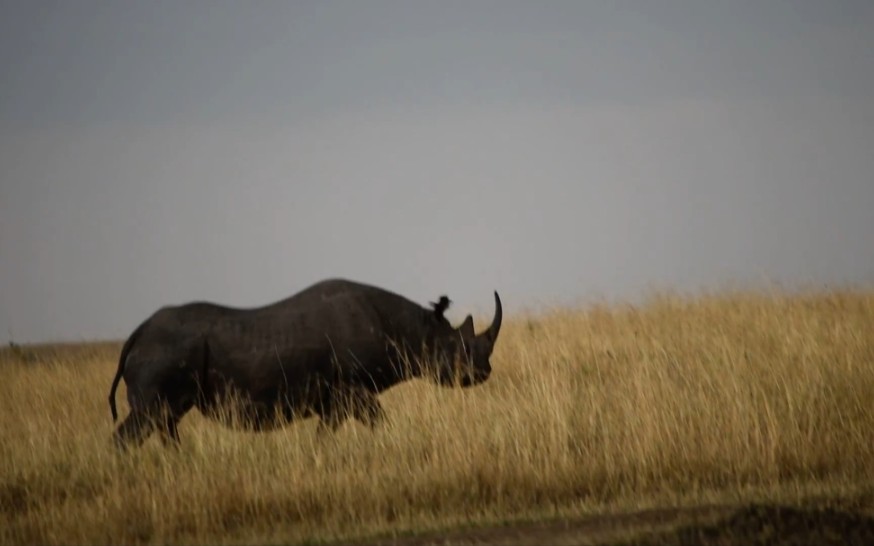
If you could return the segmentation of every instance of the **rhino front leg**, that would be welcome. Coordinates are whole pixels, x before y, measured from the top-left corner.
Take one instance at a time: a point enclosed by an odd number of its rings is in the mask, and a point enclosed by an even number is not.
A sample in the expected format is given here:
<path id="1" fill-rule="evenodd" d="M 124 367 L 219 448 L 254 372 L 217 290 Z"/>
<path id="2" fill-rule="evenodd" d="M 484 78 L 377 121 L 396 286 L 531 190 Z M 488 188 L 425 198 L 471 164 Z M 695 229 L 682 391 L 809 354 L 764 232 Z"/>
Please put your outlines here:
<path id="1" fill-rule="evenodd" d="M 346 417 L 338 412 L 329 412 L 321 415 L 317 428 L 317 434 L 324 435 L 329 432 L 336 432 L 346 419 Z"/>
<path id="2" fill-rule="evenodd" d="M 318 435 L 324 435 L 329 432 L 336 432 L 347 419 L 350 415 L 350 407 L 348 401 L 348 397 L 345 391 L 342 392 L 338 391 L 332 394 L 321 407 L 319 412 L 320 420 L 317 429 Z"/>
<path id="3" fill-rule="evenodd" d="M 320 420 L 317 430 L 319 434 L 336 431 L 349 417 L 353 417 L 372 426 L 374 425 L 382 411 L 377 399 L 365 390 L 345 386 L 335 388 L 322 404 L 318 412 Z"/>
<path id="4" fill-rule="evenodd" d="M 352 414 L 357 420 L 371 428 L 375 428 L 379 424 L 385 420 L 385 413 L 375 393 L 362 388 L 354 391 L 352 395 Z"/>
<path id="5" fill-rule="evenodd" d="M 371 428 L 375 427 L 385 419 L 384 411 L 375 393 L 364 388 L 356 387 L 342 387 L 336 388 L 328 400 L 320 409 L 319 414 L 321 419 L 317 430 L 321 435 L 329 431 L 334 432 L 351 416 Z"/>

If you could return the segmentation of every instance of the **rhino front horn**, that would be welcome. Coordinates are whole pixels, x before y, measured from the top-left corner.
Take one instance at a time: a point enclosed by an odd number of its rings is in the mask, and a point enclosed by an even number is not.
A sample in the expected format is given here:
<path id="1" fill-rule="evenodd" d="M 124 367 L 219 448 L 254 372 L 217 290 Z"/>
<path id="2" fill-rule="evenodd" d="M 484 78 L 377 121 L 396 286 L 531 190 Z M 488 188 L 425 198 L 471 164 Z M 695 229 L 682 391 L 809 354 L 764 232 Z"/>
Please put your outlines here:
<path id="1" fill-rule="evenodd" d="M 494 293 L 495 299 L 495 314 L 492 323 L 486 331 L 482 335 L 488 340 L 490 344 L 494 344 L 500 330 L 502 321 L 502 307 L 500 298 L 496 290 Z"/>

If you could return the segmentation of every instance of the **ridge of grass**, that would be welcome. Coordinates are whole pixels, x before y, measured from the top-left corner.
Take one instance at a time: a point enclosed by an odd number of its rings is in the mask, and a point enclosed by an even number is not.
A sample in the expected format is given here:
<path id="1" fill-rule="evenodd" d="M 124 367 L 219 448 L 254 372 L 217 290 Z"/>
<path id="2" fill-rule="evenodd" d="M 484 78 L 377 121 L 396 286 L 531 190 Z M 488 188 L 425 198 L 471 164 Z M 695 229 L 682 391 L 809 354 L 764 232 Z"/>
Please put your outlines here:
<path id="1" fill-rule="evenodd" d="M 17 346 L 0 350 L 0 542 L 21 544 L 168 543 L 312 543 L 529 519 L 546 519 L 612 510 L 714 502 L 773 500 L 792 505 L 820 493 L 827 498 L 841 498 L 874 490 L 874 442 L 874 292 L 846 290 L 803 294 L 736 292 L 686 297 L 659 295 L 640 305 L 600 305 L 507 317 L 492 359 L 493 375 L 484 385 L 468 389 L 446 389 L 419 379 L 394 388 L 380 396 L 389 420 L 375 432 L 350 421 L 331 437 L 318 438 L 313 420 L 292 423 L 279 432 L 253 433 L 229 430 L 192 412 L 180 424 L 181 450 L 164 449 L 155 438 L 138 450 L 120 457 L 110 446 L 112 427 L 106 397 L 116 366 L 120 343 Z M 121 415 L 127 412 L 122 387 L 119 394 Z"/>

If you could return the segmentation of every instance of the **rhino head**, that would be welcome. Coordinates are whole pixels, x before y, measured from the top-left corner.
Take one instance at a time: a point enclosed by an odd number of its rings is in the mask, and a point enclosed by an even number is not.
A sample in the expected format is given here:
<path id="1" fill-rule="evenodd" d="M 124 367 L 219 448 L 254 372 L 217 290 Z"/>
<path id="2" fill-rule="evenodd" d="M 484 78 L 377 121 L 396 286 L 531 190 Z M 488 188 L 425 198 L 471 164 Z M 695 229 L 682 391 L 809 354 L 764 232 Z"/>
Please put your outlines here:
<path id="1" fill-rule="evenodd" d="M 491 366 L 489 360 L 501 327 L 502 317 L 502 307 L 499 295 L 495 291 L 495 315 L 488 329 L 478 335 L 475 332 L 472 315 L 468 315 L 458 328 L 452 328 L 443 316 L 443 312 L 449 306 L 449 300 L 444 295 L 438 303 L 433 303 L 434 313 L 439 323 L 434 336 L 431 374 L 434 380 L 442 385 L 467 387 L 481 383 L 488 379 L 491 373 Z"/>

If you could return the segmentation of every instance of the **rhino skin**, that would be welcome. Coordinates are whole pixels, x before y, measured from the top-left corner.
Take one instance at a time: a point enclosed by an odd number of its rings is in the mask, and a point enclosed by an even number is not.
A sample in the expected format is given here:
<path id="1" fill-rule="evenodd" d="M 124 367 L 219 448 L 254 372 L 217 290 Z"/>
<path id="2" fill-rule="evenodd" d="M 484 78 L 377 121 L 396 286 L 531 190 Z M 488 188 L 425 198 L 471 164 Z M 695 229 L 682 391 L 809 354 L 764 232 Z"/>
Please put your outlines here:
<path id="1" fill-rule="evenodd" d="M 242 309 L 202 301 L 161 308 L 136 328 L 123 345 L 109 397 L 112 420 L 117 421 L 115 394 L 121 378 L 126 382 L 130 413 L 114 431 L 114 443 L 120 448 L 141 444 L 157 429 L 164 443 L 179 443 L 177 423 L 192 407 L 230 426 L 253 430 L 269 430 L 300 417 L 319 416 L 319 431 L 335 430 L 350 416 L 372 427 L 385 417 L 377 395 L 396 384 L 417 377 L 429 377 L 441 385 L 466 387 L 484 382 L 491 373 L 490 357 L 501 326 L 502 308 L 498 293 L 494 292 L 496 311 L 490 328 L 476 336 L 470 314 L 458 328 L 453 328 L 443 314 L 451 302 L 445 295 L 427 309 L 391 291 L 341 278 L 321 281 L 284 300 L 262 307 Z"/>

